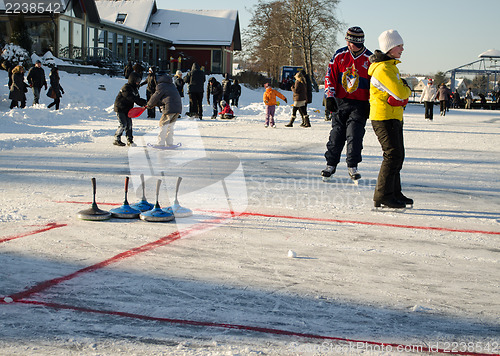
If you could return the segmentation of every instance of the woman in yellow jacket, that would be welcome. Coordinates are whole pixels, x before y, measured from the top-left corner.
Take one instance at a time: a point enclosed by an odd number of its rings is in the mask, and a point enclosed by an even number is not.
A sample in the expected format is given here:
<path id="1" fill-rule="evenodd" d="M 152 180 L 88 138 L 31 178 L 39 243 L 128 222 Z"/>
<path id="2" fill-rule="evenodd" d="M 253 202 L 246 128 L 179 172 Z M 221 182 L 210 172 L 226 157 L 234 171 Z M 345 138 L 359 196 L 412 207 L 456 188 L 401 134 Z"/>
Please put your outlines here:
<path id="1" fill-rule="evenodd" d="M 383 160 L 378 177 L 374 195 L 374 207 L 386 206 L 392 208 L 403 208 L 413 204 L 413 200 L 404 196 L 401 191 L 400 172 L 402 168 L 405 154 L 403 138 L 403 110 L 408 101 L 411 91 L 405 81 L 400 78 L 400 73 L 396 66 L 403 51 L 403 40 L 396 30 L 387 30 L 378 37 L 380 48 L 370 58 L 371 64 L 367 73 L 371 76 L 370 87 L 370 118 L 375 133 L 383 150 Z"/>
<path id="2" fill-rule="evenodd" d="M 276 90 L 271 87 L 269 83 L 264 84 L 265 90 L 263 97 L 263 100 L 266 106 L 266 112 L 265 125 L 266 129 L 270 124 L 272 127 L 276 127 L 274 120 L 275 109 L 277 104 L 276 96 L 287 102 L 287 100 L 285 96 Z"/>

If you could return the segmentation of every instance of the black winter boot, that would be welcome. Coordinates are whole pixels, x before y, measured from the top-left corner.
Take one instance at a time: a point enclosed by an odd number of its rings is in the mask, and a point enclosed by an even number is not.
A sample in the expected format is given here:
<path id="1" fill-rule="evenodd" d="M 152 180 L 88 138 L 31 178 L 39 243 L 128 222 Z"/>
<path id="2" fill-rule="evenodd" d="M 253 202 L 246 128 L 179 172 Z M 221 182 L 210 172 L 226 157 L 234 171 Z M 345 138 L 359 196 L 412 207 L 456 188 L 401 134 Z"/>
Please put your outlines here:
<path id="1" fill-rule="evenodd" d="M 303 127 L 307 128 L 310 127 L 311 127 L 309 117 L 309 115 L 306 115 L 304 118 L 304 123 Z"/>
<path id="2" fill-rule="evenodd" d="M 289 123 L 284 126 L 287 127 L 293 127 L 293 124 L 296 118 L 295 116 L 292 116 Z"/>

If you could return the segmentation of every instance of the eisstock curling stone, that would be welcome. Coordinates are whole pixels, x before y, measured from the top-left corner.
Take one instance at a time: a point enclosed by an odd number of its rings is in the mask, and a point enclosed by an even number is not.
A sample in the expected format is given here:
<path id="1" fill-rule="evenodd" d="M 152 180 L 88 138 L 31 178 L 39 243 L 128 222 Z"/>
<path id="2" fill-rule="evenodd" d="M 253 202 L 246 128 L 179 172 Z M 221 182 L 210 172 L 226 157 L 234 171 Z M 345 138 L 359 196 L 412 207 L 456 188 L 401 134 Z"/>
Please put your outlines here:
<path id="1" fill-rule="evenodd" d="M 145 196 L 145 187 L 144 174 L 141 174 L 140 176 L 142 188 L 142 196 L 141 201 L 137 203 L 132 205 L 131 207 L 142 212 L 148 211 L 154 208 L 156 206 L 148 202 Z"/>
<path id="2" fill-rule="evenodd" d="M 152 222 L 165 222 L 174 220 L 174 214 L 163 210 L 161 208 L 158 201 L 160 185 L 161 185 L 161 181 L 159 178 L 157 182 L 156 193 L 156 203 L 153 209 L 148 211 L 140 213 L 140 219 L 145 221 Z"/>
<path id="3" fill-rule="evenodd" d="M 175 197 L 174 204 L 169 207 L 164 209 L 164 211 L 165 211 L 172 214 L 177 218 L 181 218 L 188 217 L 193 215 L 193 211 L 192 210 L 185 207 L 183 207 L 179 204 L 178 197 L 178 193 L 180 184 L 182 180 L 182 177 L 178 177 L 176 185 Z"/>
<path id="4" fill-rule="evenodd" d="M 111 214 L 110 212 L 99 209 L 97 205 L 95 200 L 96 192 L 96 178 L 91 179 L 92 184 L 93 196 L 93 200 L 91 208 L 79 211 L 77 216 L 79 219 L 91 221 L 100 221 L 107 220 L 111 218 Z"/>
<path id="5" fill-rule="evenodd" d="M 111 209 L 110 212 L 113 218 L 114 217 L 124 219 L 132 219 L 139 218 L 140 212 L 140 211 L 131 207 L 128 202 L 127 197 L 129 181 L 128 175 L 125 179 L 125 196 L 123 205 L 117 208 Z"/>

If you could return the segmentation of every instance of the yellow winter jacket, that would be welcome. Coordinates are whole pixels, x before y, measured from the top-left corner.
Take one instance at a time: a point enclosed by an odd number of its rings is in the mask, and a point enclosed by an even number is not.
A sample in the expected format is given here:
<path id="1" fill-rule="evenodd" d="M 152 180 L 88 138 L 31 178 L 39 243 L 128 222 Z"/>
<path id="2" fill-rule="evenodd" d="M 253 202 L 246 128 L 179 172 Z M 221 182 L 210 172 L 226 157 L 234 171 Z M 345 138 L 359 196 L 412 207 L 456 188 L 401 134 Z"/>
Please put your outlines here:
<path id="1" fill-rule="evenodd" d="M 272 106 L 277 104 L 276 96 L 277 96 L 286 102 L 287 100 L 285 96 L 276 90 L 272 88 L 268 87 L 264 93 L 263 98 L 264 103 L 269 106 Z"/>
<path id="2" fill-rule="evenodd" d="M 402 121 L 404 108 L 403 106 L 392 106 L 387 102 L 390 95 L 399 100 L 403 100 L 408 99 L 411 94 L 410 88 L 401 81 L 399 70 L 396 65 L 402 62 L 398 60 L 390 59 L 372 63 L 368 69 L 368 73 L 371 77 L 370 86 L 370 112 L 369 119 L 373 121 L 379 121 L 395 119 Z"/>

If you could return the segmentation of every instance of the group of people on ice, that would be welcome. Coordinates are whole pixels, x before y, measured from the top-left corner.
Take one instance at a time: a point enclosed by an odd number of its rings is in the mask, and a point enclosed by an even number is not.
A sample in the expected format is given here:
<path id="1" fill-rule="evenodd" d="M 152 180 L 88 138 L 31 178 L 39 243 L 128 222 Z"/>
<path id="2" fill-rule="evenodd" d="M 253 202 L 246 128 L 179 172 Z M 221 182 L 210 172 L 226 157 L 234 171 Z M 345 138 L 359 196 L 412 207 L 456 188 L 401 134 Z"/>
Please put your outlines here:
<path id="1" fill-rule="evenodd" d="M 34 66 L 32 66 L 28 72 L 26 79 L 25 76 L 25 69 L 23 65 L 7 65 L 8 76 L 9 98 L 11 100 L 10 109 L 17 108 L 15 107 L 25 108 L 27 100 L 26 93 L 28 92 L 28 88 L 31 88 L 33 93 L 33 105 L 38 105 L 40 101 L 41 89 L 43 88 L 47 91 L 47 83 L 44 70 L 41 61 L 37 60 Z M 46 95 L 54 101 L 46 107 L 50 108 L 54 106 L 57 111 L 59 109 L 60 99 L 65 92 L 60 84 L 60 79 L 57 67 L 53 67 L 50 72 L 49 76 L 50 86 Z"/>
<path id="2" fill-rule="evenodd" d="M 183 78 L 181 70 L 177 70 L 173 77 L 164 72 L 156 73 L 154 66 L 149 68 L 146 80 L 142 81 L 142 75 L 137 66 L 126 67 L 124 74 L 129 81 L 121 89 L 115 100 L 114 109 L 117 114 L 119 126 L 115 134 L 114 146 L 135 146 L 133 139 L 132 119 L 128 114 L 135 104 L 147 108 L 149 118 L 155 118 L 156 107 L 159 107 L 162 114 L 159 124 L 161 129 L 155 148 L 174 148 L 173 135 L 175 122 L 182 113 L 182 97 L 184 97 L 184 86 L 187 85 L 187 93 L 189 97 L 189 110 L 186 115 L 203 120 L 203 108 L 202 104 L 205 88 L 206 74 L 195 62 L 191 70 Z M 234 119 L 234 113 L 230 106 L 230 100 L 234 106 L 238 106 L 238 102 L 241 95 L 241 87 L 237 79 L 232 82 L 227 73 L 220 84 L 215 77 L 210 77 L 206 89 L 206 98 L 209 105 L 211 95 L 213 111 L 212 119 L 219 117 L 223 119 Z M 139 89 L 142 85 L 146 85 L 146 99 L 140 98 Z M 127 143 L 122 142 L 121 137 L 124 133 L 127 139 Z"/>
<path id="3" fill-rule="evenodd" d="M 362 152 L 366 121 L 369 119 L 383 151 L 383 161 L 381 165 L 373 198 L 375 207 L 386 207 L 398 209 L 413 205 L 413 201 L 402 193 L 400 172 L 402 168 L 405 155 L 403 135 L 403 111 L 411 94 L 411 90 L 406 82 L 401 78 L 397 65 L 404 50 L 404 41 L 396 30 L 385 30 L 378 38 L 380 48 L 373 53 L 364 46 L 364 31 L 359 27 L 350 27 L 347 32 L 345 38 L 347 45 L 337 50 L 328 65 L 325 81 L 325 107 L 332 117 L 332 126 L 326 148 L 325 156 L 327 165 L 320 175 L 327 181 L 336 171 L 343 149 L 347 144 L 347 156 L 346 160 L 349 176 L 355 181 L 361 178 L 357 165 L 362 161 Z M 141 81 L 140 76 L 131 72 L 128 82 L 121 90 L 115 101 L 115 108 L 121 125 L 115 135 L 115 145 L 124 145 L 119 138 L 125 132 L 129 145 L 133 145 L 132 122 L 127 113 L 134 105 L 145 106 L 151 111 L 156 106 L 161 106 L 162 117 L 160 121 L 161 130 L 158 139 L 158 146 L 173 146 L 172 135 L 174 122 L 181 114 L 181 100 L 184 84 L 187 84 L 190 103 L 188 115 L 202 119 L 202 103 L 204 90 L 205 74 L 195 62 L 189 74 L 182 78 L 182 73 L 177 72 L 174 81 L 167 73 L 156 76 L 156 91 L 149 90 L 149 100 L 140 98 L 138 91 Z M 227 74 L 221 84 L 213 77 L 209 78 L 206 89 L 206 99 L 209 104 L 212 96 L 213 118 L 223 114 L 233 115 L 228 106 L 230 98 L 236 106 L 239 95 L 231 97 L 233 85 Z M 295 76 L 295 82 L 292 87 L 293 95 L 293 107 L 290 122 L 285 126 L 292 127 L 298 111 L 302 119 L 301 127 L 311 127 L 306 105 L 312 101 L 312 90 L 308 93 L 309 84 L 305 73 L 299 71 Z M 274 116 L 277 98 L 287 102 L 286 97 L 266 83 L 263 98 L 266 109 L 265 127 L 275 127 Z M 146 81 L 149 89 L 150 81 Z"/>

